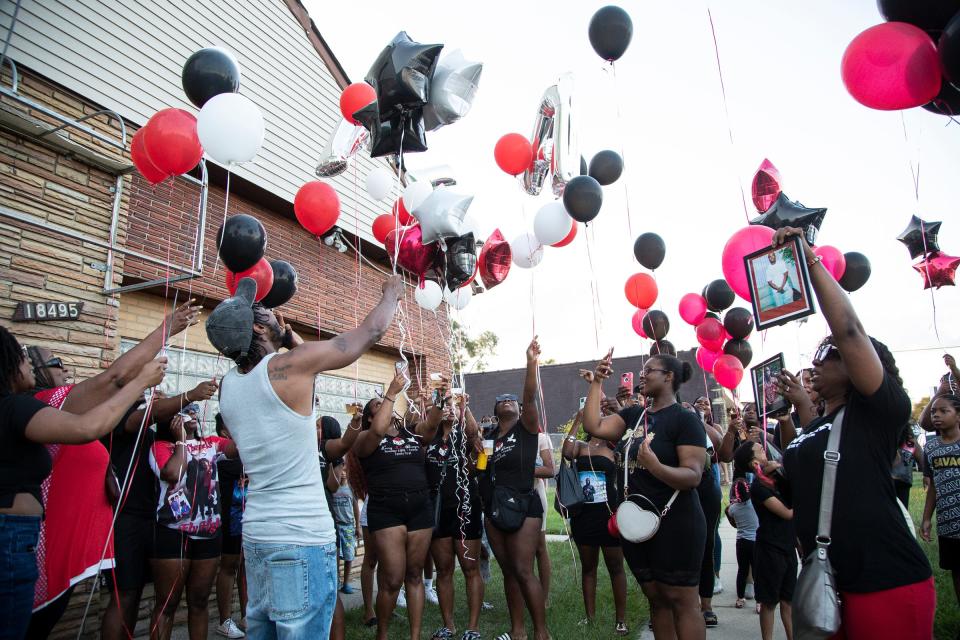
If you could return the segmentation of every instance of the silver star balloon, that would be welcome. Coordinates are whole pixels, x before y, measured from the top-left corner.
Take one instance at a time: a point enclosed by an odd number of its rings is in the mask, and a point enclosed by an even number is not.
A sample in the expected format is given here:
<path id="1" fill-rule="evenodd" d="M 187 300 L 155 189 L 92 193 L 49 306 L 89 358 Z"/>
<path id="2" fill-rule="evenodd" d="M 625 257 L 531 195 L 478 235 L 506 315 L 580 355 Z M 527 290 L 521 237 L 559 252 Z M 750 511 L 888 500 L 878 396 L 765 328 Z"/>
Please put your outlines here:
<path id="1" fill-rule="evenodd" d="M 426 244 L 442 238 L 454 237 L 460 235 L 461 224 L 474 197 L 454 193 L 447 188 L 437 188 L 411 213 L 419 221 L 422 232 L 423 243 Z"/>
<path id="2" fill-rule="evenodd" d="M 482 70 L 482 63 L 466 60 L 460 50 L 455 50 L 439 61 L 433 76 L 429 99 L 424 108 L 424 123 L 427 130 L 432 131 L 454 122 L 467 115 L 472 105 L 477 89 Z"/>

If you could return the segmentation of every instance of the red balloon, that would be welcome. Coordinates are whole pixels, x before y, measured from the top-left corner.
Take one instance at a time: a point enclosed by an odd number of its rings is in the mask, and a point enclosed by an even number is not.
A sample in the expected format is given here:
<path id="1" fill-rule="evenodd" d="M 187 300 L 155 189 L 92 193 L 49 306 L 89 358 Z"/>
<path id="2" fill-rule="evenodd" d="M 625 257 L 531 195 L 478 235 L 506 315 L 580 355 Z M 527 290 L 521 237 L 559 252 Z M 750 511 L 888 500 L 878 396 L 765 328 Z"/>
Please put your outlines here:
<path id="1" fill-rule="evenodd" d="M 235 274 L 225 268 L 225 281 L 227 289 L 231 295 L 235 294 L 238 282 L 245 277 L 253 278 L 257 284 L 257 289 L 255 301 L 259 301 L 265 297 L 269 292 L 273 285 L 274 277 L 273 269 L 269 261 L 265 258 L 261 258 L 254 266 L 242 272 Z"/>
<path id="2" fill-rule="evenodd" d="M 512 263 L 512 250 L 499 229 L 495 229 L 493 233 L 486 240 L 483 245 L 478 258 L 478 267 L 481 279 L 486 289 L 490 289 L 504 281 L 508 274 Z"/>
<path id="3" fill-rule="evenodd" d="M 403 203 L 402 197 L 397 199 L 392 209 L 392 213 L 397 219 L 401 226 L 407 226 L 416 223 L 416 219 L 409 213 Z"/>
<path id="4" fill-rule="evenodd" d="M 649 339 L 643 328 L 643 320 L 648 310 L 646 309 L 638 309 L 633 315 L 631 323 L 634 331 L 641 337 L 645 339 Z"/>
<path id="5" fill-rule="evenodd" d="M 779 171 L 768 159 L 764 159 L 754 177 L 752 184 L 752 200 L 760 214 L 766 212 L 776 201 L 782 189 L 781 177 Z"/>
<path id="6" fill-rule="evenodd" d="M 839 281 L 842 277 L 846 267 L 846 260 L 844 254 L 838 249 L 832 246 L 825 245 L 814 248 L 814 254 L 820 257 L 823 265 L 835 280 Z"/>
<path id="7" fill-rule="evenodd" d="M 551 245 L 553 247 L 561 247 L 566 246 L 573 241 L 577 234 L 577 229 L 578 225 L 576 221 L 574 221 L 571 227 L 570 231 L 564 239 L 558 242 Z"/>
<path id="8" fill-rule="evenodd" d="M 332 186 L 322 181 L 311 181 L 304 184 L 297 192 L 294 202 L 294 209 L 297 220 L 310 233 L 317 236 L 323 235 L 335 225 L 338 219 L 340 211 L 340 203 L 338 195 Z"/>
<path id="9" fill-rule="evenodd" d="M 505 172 L 511 175 L 517 175 L 524 172 L 531 164 L 533 157 L 533 152 L 529 139 L 518 133 L 511 133 L 503 135 L 496 144 L 494 151 L 495 159 L 499 167 Z"/>
<path id="10" fill-rule="evenodd" d="M 761 225 L 748 225 L 735 232 L 726 243 L 722 253 L 722 268 L 725 279 L 735 293 L 745 300 L 751 300 L 744 260 L 744 256 L 771 245 L 775 231 L 771 228 Z"/>
<path id="11" fill-rule="evenodd" d="M 712 372 L 716 361 L 723 354 L 719 351 L 713 351 L 702 346 L 697 348 L 696 355 L 696 360 L 698 364 L 703 371 Z"/>
<path id="12" fill-rule="evenodd" d="M 658 288 L 655 280 L 649 274 L 643 273 L 638 273 L 629 277 L 625 285 L 625 294 L 628 301 L 634 306 L 641 309 L 648 309 L 652 307 L 658 296 Z"/>
<path id="13" fill-rule="evenodd" d="M 396 228 L 396 221 L 393 215 L 387 214 L 383 214 L 374 219 L 372 226 L 372 232 L 374 236 L 380 243 L 384 243 L 390 231 Z"/>
<path id="14" fill-rule="evenodd" d="M 147 156 L 154 166 L 167 177 L 184 174 L 198 165 L 204 153 L 197 134 L 197 121 L 193 115 L 181 109 L 169 108 L 156 112 L 143 128 L 143 146 Z"/>
<path id="15" fill-rule="evenodd" d="M 614 538 L 618 539 L 620 538 L 619 529 L 616 520 L 615 513 L 608 518 L 607 525 L 607 529 L 609 534 Z"/>
<path id="16" fill-rule="evenodd" d="M 696 326 L 704 320 L 707 310 L 707 303 L 703 296 L 693 293 L 687 293 L 681 299 L 679 305 L 679 313 L 682 319 L 689 324 Z"/>
<path id="17" fill-rule="evenodd" d="M 154 185 L 158 184 L 166 178 L 166 174 L 156 167 L 149 158 L 146 153 L 143 140 L 145 127 L 138 130 L 133 136 L 131 142 L 130 154 L 133 163 L 141 175 L 149 182 Z"/>
<path id="18" fill-rule="evenodd" d="M 736 388 L 742 379 L 744 372 L 743 363 L 735 356 L 727 354 L 723 354 L 718 357 L 714 365 L 713 374 L 718 383 L 722 386 L 731 390 Z"/>
<path id="19" fill-rule="evenodd" d="M 698 342 L 704 347 L 711 351 L 721 351 L 726 337 L 725 331 L 720 321 L 714 318 L 705 318 L 696 328 L 696 334 Z"/>
<path id="20" fill-rule="evenodd" d="M 936 46 L 930 36 L 918 27 L 903 22 L 887 22 L 868 28 L 853 39 L 844 53 L 842 61 L 842 78 L 845 86 L 854 99 L 868 107 L 880 110 L 898 110 L 920 106 L 933 100 L 940 92 L 942 79 L 939 58 Z"/>
<path id="21" fill-rule="evenodd" d="M 422 241 L 422 232 L 419 224 L 409 227 L 404 227 L 390 231 L 385 243 L 388 254 L 400 266 L 417 275 L 422 281 L 426 272 L 433 264 L 439 252 L 439 248 L 436 242 L 424 245 Z M 396 238 L 399 233 L 399 242 Z"/>
<path id="22" fill-rule="evenodd" d="M 934 251 L 912 267 L 923 277 L 925 290 L 934 287 L 938 289 L 943 286 L 955 286 L 956 271 L 960 263 L 960 257 L 948 255 L 939 251 Z"/>
<path id="23" fill-rule="evenodd" d="M 354 119 L 353 114 L 377 100 L 377 95 L 375 89 L 370 85 L 365 82 L 357 82 L 350 85 L 344 89 L 340 97 L 339 103 L 341 113 L 347 121 L 355 125 L 360 125 L 360 122 Z"/>

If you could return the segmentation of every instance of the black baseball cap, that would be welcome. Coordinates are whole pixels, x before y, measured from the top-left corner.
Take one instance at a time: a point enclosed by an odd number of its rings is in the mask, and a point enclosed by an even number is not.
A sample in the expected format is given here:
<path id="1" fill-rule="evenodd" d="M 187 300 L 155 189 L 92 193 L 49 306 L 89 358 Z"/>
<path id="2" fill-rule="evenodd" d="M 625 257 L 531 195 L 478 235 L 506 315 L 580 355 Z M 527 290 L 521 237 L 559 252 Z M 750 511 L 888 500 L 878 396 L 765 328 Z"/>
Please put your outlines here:
<path id="1" fill-rule="evenodd" d="M 233 296 L 224 300 L 211 312 L 206 321 L 206 333 L 211 344 L 222 354 L 231 359 L 246 355 L 252 342 L 254 319 L 253 305 L 257 288 L 256 282 L 252 278 L 246 277 L 241 279 Z"/>

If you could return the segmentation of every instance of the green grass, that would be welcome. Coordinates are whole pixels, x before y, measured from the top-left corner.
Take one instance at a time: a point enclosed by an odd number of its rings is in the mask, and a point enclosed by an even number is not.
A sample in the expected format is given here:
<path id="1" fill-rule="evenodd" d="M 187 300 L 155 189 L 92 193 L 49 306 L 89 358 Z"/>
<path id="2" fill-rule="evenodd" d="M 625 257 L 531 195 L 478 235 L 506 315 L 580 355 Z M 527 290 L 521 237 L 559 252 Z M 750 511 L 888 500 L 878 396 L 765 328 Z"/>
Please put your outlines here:
<path id="1" fill-rule="evenodd" d="M 580 586 L 579 561 L 575 548 L 564 542 L 549 543 L 549 551 L 552 563 L 552 583 L 547 612 L 548 627 L 554 640 L 607 639 L 620 638 L 613 633 L 614 623 L 613 598 L 609 577 L 601 560 L 598 571 L 597 608 L 596 627 L 580 627 L 577 623 L 585 617 Z M 510 630 L 509 618 L 503 591 L 502 577 L 496 562 L 491 562 L 491 580 L 487 583 L 484 599 L 494 605 L 493 611 L 482 611 L 480 629 L 483 638 L 490 639 Z M 640 592 L 636 581 L 628 575 L 627 623 L 633 636 L 648 619 L 647 602 Z M 346 639 L 351 640 L 369 640 L 375 636 L 375 630 L 363 626 L 361 608 L 346 612 Z M 458 632 L 462 633 L 467 621 L 463 575 L 457 570 L 455 574 L 455 616 Z M 443 625 L 437 605 L 425 604 L 422 638 L 429 638 L 436 629 Z M 409 638 L 409 629 L 404 610 L 400 609 L 403 618 L 395 617 L 389 632 L 391 638 Z M 528 637 L 533 638 L 532 624 L 527 616 Z"/>
<path id="2" fill-rule="evenodd" d="M 926 554 L 933 569 L 937 596 L 937 605 L 935 623 L 934 638 L 941 639 L 953 639 L 960 631 L 960 610 L 953 586 L 952 578 L 949 572 L 939 568 L 939 558 L 935 533 L 936 529 L 934 524 L 933 542 L 928 543 L 918 538 L 920 544 Z M 910 499 L 910 511 L 918 531 L 920 527 L 925 499 L 925 494 L 920 474 L 914 473 L 914 483 Z"/>

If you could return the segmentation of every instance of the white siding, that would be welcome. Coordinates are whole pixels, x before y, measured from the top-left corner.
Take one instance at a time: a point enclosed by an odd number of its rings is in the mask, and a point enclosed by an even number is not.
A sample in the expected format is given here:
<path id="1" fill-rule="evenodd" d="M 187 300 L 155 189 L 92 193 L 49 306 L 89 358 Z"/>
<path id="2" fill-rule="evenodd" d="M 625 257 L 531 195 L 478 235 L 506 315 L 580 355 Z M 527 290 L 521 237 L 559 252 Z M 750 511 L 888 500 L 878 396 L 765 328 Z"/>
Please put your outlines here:
<path id="1" fill-rule="evenodd" d="M 16 62 L 42 74 L 66 88 L 142 126 L 156 110 L 171 106 L 197 111 L 185 98 L 180 83 L 181 66 L 196 49 L 217 44 L 233 51 L 243 69 L 241 92 L 261 107 L 267 125 L 264 145 L 255 161 L 236 169 L 234 173 L 291 202 L 302 183 L 315 178 L 313 171 L 326 138 L 339 121 L 340 88 L 283 0 L 23 0 L 9 53 Z M 332 180 L 342 200 L 340 226 L 374 243 L 370 227 L 374 217 L 389 210 L 388 205 L 370 200 L 363 183 L 368 171 L 385 163 L 360 152 L 356 166 Z M 14 4 L 11 0 L 0 0 L 0 35 L 6 35 Z"/>

